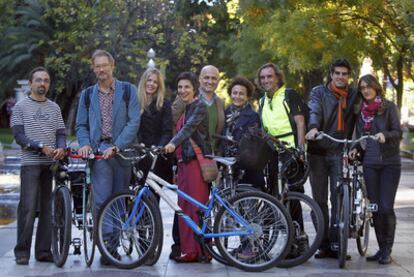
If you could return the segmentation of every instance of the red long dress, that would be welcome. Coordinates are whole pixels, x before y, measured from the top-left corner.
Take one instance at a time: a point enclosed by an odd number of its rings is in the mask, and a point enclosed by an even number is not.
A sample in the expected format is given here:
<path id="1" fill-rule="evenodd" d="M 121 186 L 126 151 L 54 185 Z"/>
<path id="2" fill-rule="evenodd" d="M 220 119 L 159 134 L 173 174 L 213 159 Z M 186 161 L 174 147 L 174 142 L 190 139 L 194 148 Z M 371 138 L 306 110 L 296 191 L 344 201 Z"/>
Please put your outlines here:
<path id="1" fill-rule="evenodd" d="M 177 159 L 179 160 L 178 164 L 177 183 L 179 189 L 198 201 L 204 204 L 207 203 L 209 196 L 208 184 L 203 180 L 199 163 L 197 159 L 195 159 L 187 163 L 182 162 L 182 148 L 180 144 L 176 150 Z M 179 225 L 180 243 L 182 254 L 191 254 L 196 253 L 200 258 L 202 255 L 201 247 L 194 237 L 194 233 L 191 228 L 187 226 L 183 220 L 179 217 Z M 197 215 L 198 208 L 180 197 L 178 200 L 178 204 L 183 211 L 188 215 L 197 223 L 199 223 L 198 213 Z M 176 126 L 177 132 L 182 128 L 184 121 L 184 116 L 182 115 L 178 121 Z"/>

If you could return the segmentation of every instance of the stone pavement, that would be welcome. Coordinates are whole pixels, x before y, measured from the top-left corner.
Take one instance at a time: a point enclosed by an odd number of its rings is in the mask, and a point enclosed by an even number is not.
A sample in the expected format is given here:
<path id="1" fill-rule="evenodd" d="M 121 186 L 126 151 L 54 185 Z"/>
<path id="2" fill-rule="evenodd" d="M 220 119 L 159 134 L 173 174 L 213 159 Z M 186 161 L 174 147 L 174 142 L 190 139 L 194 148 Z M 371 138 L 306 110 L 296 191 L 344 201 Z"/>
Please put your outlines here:
<path id="1" fill-rule="evenodd" d="M 178 264 L 168 259 L 171 242 L 171 231 L 173 214 L 162 200 L 161 205 L 165 230 L 164 245 L 162 255 L 157 264 L 151 267 L 144 266 L 131 270 L 121 270 L 113 267 L 101 266 L 99 262 L 99 252 L 95 256 L 95 260 L 91 268 L 86 268 L 83 256 L 72 255 L 73 250 L 72 246 L 68 260 L 63 268 L 58 268 L 53 264 L 35 262 L 33 255 L 28 266 L 16 266 L 12 249 L 16 238 L 16 224 L 14 223 L 4 226 L 0 226 L 0 276 L 43 276 L 68 277 L 95 276 L 99 277 L 132 276 L 195 276 L 199 277 L 206 276 L 235 276 L 239 277 L 246 276 L 268 276 L 272 275 L 283 276 L 369 276 L 395 276 L 402 277 L 414 275 L 414 162 L 405 160 L 400 186 L 397 195 L 396 209 L 397 215 L 397 226 L 396 239 L 393 251 L 394 262 L 390 265 L 384 266 L 374 263 L 367 263 L 364 258 L 359 256 L 354 239 L 349 241 L 349 253 L 352 257 L 351 261 L 347 262 L 345 269 L 339 269 L 336 260 L 332 259 L 317 260 L 313 258 L 303 265 L 288 269 L 275 268 L 261 273 L 252 273 L 244 272 L 232 267 L 222 265 L 215 261 L 210 264 Z M 371 229 L 369 254 L 375 253 L 377 246 L 373 230 Z M 73 228 L 73 237 L 80 236 Z M 307 194 L 310 188 L 307 187 Z"/>

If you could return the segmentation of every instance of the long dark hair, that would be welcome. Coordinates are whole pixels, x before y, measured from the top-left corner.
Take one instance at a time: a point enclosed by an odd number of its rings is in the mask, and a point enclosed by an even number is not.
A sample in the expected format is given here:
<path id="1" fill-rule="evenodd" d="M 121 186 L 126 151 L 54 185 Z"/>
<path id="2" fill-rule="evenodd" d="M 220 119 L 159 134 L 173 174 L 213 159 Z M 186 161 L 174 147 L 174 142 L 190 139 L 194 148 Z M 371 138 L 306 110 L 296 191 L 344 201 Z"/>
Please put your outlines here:
<path id="1" fill-rule="evenodd" d="M 370 74 L 367 74 L 359 78 L 357 89 L 358 89 L 358 95 L 359 99 L 356 104 L 354 109 L 355 113 L 359 113 L 360 112 L 362 107 L 362 103 L 364 100 L 364 98 L 361 91 L 361 83 L 364 82 L 370 87 L 374 89 L 376 91 L 376 95 L 381 97 L 383 100 L 380 109 L 379 108 L 378 112 L 380 115 L 385 109 L 384 92 L 381 85 L 378 80 L 374 75 Z"/>

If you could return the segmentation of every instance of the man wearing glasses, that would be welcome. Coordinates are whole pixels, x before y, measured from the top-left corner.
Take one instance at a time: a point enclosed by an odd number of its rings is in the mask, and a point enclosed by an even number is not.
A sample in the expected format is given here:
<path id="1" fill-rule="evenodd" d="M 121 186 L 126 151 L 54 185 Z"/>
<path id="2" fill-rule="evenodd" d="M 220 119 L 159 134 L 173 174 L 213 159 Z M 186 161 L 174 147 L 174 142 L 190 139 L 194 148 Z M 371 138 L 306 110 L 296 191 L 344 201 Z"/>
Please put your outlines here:
<path id="1" fill-rule="evenodd" d="M 80 146 L 79 153 L 85 158 L 92 152 L 101 151 L 104 156 L 104 160 L 97 160 L 93 162 L 91 170 L 92 176 L 93 191 L 95 198 L 95 203 L 98 209 L 113 194 L 127 188 L 131 177 L 131 169 L 130 164 L 117 157 L 113 157 L 117 152 L 130 146 L 136 138 L 140 120 L 140 112 L 137 97 L 136 88 L 131 83 L 118 80 L 113 76 L 115 65 L 114 59 L 110 53 L 104 50 L 96 50 L 92 55 L 92 67 L 97 79 L 97 83 L 84 90 L 81 95 L 77 114 L 76 125 L 77 138 Z M 115 252 L 116 239 L 114 239 L 111 245 L 106 246 Z M 101 256 L 101 264 L 108 265 L 109 262 Z M 107 230 L 109 234 L 112 230 Z"/>
<path id="2" fill-rule="evenodd" d="M 314 258 L 337 258 L 338 254 L 337 249 L 337 230 L 332 226 L 335 222 L 335 208 L 336 204 L 335 193 L 335 188 L 338 176 L 340 176 L 341 168 L 341 145 L 330 141 L 326 139 L 314 141 L 317 132 L 322 131 L 338 139 L 351 138 L 354 127 L 355 117 L 352 109 L 358 93 L 349 85 L 349 79 L 351 71 L 351 67 L 348 61 L 344 59 L 337 59 L 331 65 L 327 84 L 316 86 L 311 90 L 308 105 L 310 111 L 308 127 L 309 131 L 306 135 L 306 139 L 309 140 L 308 147 L 308 156 L 310 167 L 310 181 L 314 200 L 318 203 L 322 210 L 325 222 L 325 229 L 324 238 L 319 250 L 316 254 Z M 328 197 L 328 187 L 329 187 L 331 206 L 331 216 L 329 222 Z M 346 259 L 350 259 L 349 255 Z"/>
<path id="3" fill-rule="evenodd" d="M 51 253 L 51 213 L 52 173 L 49 166 L 56 160 L 62 159 L 65 154 L 64 149 L 66 145 L 65 127 L 59 106 L 45 97 L 50 87 L 50 75 L 44 67 L 36 67 L 31 71 L 29 80 L 30 94 L 16 104 L 13 110 L 11 122 L 14 138 L 21 147 L 21 180 L 20 197 L 17 214 L 17 243 L 14 250 L 16 264 L 25 265 L 29 264 L 31 244 L 37 204 L 39 201 L 39 218 L 37 228 L 34 253 L 37 261 L 42 262 L 53 262 L 53 257 Z"/>

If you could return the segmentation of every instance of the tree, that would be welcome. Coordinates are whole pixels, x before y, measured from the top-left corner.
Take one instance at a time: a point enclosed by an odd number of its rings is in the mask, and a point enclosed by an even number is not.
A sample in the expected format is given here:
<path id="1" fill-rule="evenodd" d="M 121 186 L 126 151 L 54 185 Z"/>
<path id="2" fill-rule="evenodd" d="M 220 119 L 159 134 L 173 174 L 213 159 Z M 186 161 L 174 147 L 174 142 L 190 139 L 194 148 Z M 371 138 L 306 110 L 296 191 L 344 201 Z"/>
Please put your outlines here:
<path id="1" fill-rule="evenodd" d="M 401 106 L 404 76 L 412 77 L 413 45 L 413 21 L 414 13 L 413 2 L 408 0 L 357 0 L 335 1 L 308 0 L 272 1 L 258 0 L 252 1 L 240 0 L 237 15 L 241 24 L 237 34 L 233 37 L 233 41 L 227 45 L 238 68 L 246 74 L 251 74 L 257 66 L 257 61 L 271 60 L 279 64 L 291 76 L 289 84 L 302 86 L 307 91 L 316 83 L 322 82 L 322 77 L 326 74 L 327 66 L 335 57 L 347 57 L 356 68 L 354 78 L 358 77 L 358 66 L 365 56 L 371 56 L 377 69 L 382 69 L 390 79 L 397 91 L 397 104 Z"/>

